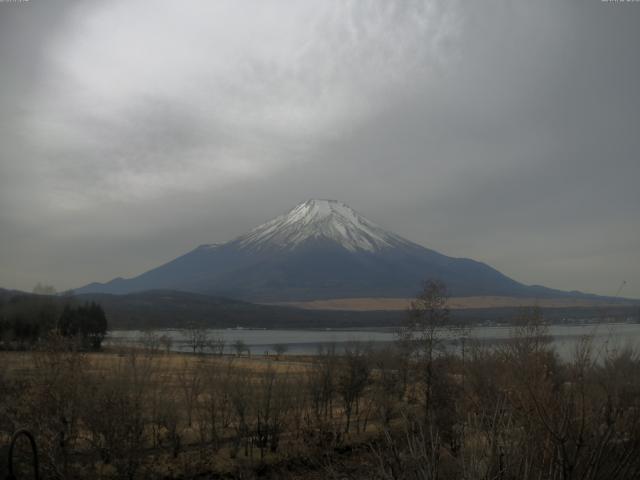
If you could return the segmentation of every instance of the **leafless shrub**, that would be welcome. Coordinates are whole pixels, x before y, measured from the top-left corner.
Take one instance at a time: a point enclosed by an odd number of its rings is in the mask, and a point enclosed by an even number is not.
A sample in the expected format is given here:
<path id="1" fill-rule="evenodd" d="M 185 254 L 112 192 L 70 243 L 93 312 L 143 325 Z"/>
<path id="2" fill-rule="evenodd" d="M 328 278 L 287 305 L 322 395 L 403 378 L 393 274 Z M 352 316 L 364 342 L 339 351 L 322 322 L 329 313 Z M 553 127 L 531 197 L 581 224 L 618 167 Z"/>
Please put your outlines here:
<path id="1" fill-rule="evenodd" d="M 383 429 L 380 440 L 372 445 L 371 449 L 377 464 L 379 478 L 387 480 L 433 480 L 439 478 L 440 463 L 441 457 L 439 436 L 437 430 L 430 426 L 426 431 L 423 423 L 414 421 L 404 417 L 401 429 L 395 432 L 387 428 Z"/>

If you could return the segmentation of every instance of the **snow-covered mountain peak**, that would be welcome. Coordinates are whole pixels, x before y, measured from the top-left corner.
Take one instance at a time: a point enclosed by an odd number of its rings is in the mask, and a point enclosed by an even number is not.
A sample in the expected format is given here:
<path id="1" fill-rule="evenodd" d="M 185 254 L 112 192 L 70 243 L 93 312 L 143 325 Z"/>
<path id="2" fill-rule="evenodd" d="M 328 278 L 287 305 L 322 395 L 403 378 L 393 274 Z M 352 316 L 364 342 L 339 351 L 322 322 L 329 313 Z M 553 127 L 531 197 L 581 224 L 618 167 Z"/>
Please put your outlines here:
<path id="1" fill-rule="evenodd" d="M 242 248 L 248 248 L 260 250 L 273 249 L 294 249 L 309 240 L 328 240 L 336 243 L 350 251 L 375 251 L 396 246 L 409 244 L 409 242 L 383 229 L 365 218 L 343 203 L 335 200 L 312 199 L 298 205 L 285 214 L 280 216 L 257 227 L 234 241 Z"/>

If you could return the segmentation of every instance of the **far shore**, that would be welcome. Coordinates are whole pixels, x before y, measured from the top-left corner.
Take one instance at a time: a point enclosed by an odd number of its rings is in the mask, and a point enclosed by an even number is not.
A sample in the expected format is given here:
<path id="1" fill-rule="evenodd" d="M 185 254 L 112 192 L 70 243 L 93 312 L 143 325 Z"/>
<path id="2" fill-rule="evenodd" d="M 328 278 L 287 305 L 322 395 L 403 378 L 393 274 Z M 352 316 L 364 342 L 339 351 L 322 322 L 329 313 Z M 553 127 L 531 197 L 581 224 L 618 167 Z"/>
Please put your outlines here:
<path id="1" fill-rule="evenodd" d="M 580 298 L 534 298 L 499 296 L 471 296 L 467 297 L 450 297 L 449 302 L 449 308 L 461 310 L 465 309 L 530 307 L 553 308 L 588 307 L 609 307 L 634 305 L 634 302 L 626 299 L 614 300 L 599 300 Z M 412 298 L 375 298 L 362 297 L 358 298 L 347 298 L 303 301 L 266 303 L 272 305 L 288 306 L 311 310 L 341 310 L 364 311 L 392 311 L 405 310 L 410 307 Z"/>

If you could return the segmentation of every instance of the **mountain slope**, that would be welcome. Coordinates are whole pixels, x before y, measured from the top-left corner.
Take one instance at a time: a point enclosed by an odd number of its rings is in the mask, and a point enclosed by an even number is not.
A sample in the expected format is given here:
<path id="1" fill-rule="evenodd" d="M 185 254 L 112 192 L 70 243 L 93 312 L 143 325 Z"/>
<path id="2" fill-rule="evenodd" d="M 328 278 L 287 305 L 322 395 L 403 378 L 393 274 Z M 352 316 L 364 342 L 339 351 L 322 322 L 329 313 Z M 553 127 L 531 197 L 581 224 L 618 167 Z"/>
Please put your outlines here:
<path id="1" fill-rule="evenodd" d="M 78 293 L 100 292 L 117 294 L 156 289 L 168 289 L 226 296 L 254 301 L 286 301 L 354 297 L 412 297 L 425 279 L 436 278 L 445 282 L 453 295 L 552 296 L 567 296 L 566 292 L 527 286 L 509 278 L 486 264 L 469 259 L 449 257 L 411 242 L 383 229 L 340 202 L 329 200 L 308 200 L 286 213 L 225 244 L 203 245 L 180 257 L 131 279 L 115 279 L 105 284 L 94 283 L 80 289 Z"/>

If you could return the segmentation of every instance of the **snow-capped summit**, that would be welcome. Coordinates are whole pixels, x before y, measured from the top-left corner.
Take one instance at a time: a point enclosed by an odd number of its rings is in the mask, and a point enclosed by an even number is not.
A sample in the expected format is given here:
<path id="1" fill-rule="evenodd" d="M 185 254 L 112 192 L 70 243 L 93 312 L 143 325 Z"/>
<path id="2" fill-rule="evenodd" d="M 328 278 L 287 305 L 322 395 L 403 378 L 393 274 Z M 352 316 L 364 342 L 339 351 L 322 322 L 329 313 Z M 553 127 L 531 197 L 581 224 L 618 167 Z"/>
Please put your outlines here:
<path id="1" fill-rule="evenodd" d="M 234 242 L 242 248 L 248 248 L 254 250 L 295 249 L 309 240 L 320 241 L 331 241 L 350 251 L 365 251 L 372 252 L 395 246 L 405 245 L 409 242 L 396 235 L 386 231 L 356 212 L 346 204 L 335 200 L 312 199 L 296 206 L 288 212 L 255 228 L 248 233 L 237 238 Z"/>

